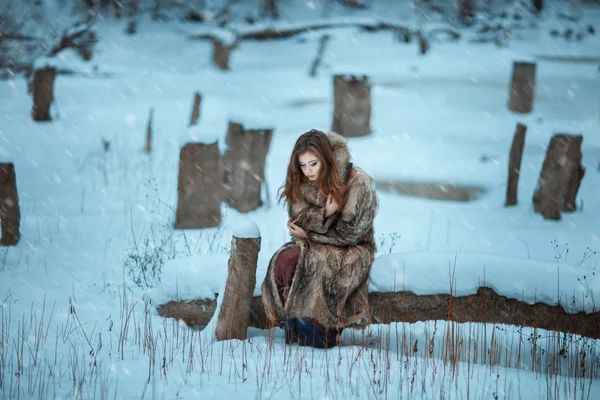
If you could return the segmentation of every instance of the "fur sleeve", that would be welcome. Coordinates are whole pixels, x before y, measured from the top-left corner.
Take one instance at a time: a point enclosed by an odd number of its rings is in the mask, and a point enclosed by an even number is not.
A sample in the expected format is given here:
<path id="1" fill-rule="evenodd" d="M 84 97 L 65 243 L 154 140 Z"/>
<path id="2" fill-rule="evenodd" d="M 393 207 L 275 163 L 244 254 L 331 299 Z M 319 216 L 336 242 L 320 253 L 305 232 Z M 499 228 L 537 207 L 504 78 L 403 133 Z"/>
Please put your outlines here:
<path id="1" fill-rule="evenodd" d="M 347 188 L 346 199 L 344 205 L 338 218 L 328 231 L 323 234 L 310 232 L 307 232 L 309 239 L 317 243 L 334 245 L 339 246 L 348 246 L 358 244 L 368 230 L 372 228 L 373 222 L 377 211 L 378 203 L 376 193 L 371 183 L 371 179 L 367 176 L 363 176 L 357 179 Z"/>
<path id="2" fill-rule="evenodd" d="M 325 218 L 325 207 L 319 207 L 307 204 L 306 202 L 302 202 L 301 204 L 295 205 L 288 209 L 288 214 L 292 220 L 299 219 L 297 225 L 302 228 L 308 233 L 312 232 L 319 234 L 325 234 L 330 228 L 337 216 L 337 213 L 328 218 Z"/>

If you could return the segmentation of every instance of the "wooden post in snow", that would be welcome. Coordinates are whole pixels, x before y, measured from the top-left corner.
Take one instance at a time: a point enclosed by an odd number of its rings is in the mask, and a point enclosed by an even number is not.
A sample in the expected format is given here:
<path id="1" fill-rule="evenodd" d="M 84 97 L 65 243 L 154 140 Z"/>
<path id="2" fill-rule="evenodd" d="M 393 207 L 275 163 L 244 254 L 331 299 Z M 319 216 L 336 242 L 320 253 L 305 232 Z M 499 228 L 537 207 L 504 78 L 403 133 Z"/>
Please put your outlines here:
<path id="1" fill-rule="evenodd" d="M 330 38 L 330 36 L 326 34 L 321 36 L 318 49 L 317 54 L 311 66 L 310 72 L 310 76 L 314 78 L 317 74 L 317 71 L 322 61 L 322 60 L 326 46 Z"/>
<path id="2" fill-rule="evenodd" d="M 31 84 L 33 98 L 32 117 L 34 121 L 51 121 L 50 108 L 53 101 L 54 82 L 56 74 L 56 68 L 51 66 L 45 66 L 34 71 L 34 75 Z"/>
<path id="3" fill-rule="evenodd" d="M 129 0 L 129 7 L 128 12 L 130 17 L 136 16 L 138 12 L 138 0 Z"/>
<path id="4" fill-rule="evenodd" d="M 270 17 L 276 19 L 278 19 L 280 16 L 278 4 L 278 0 L 261 0 L 260 14 L 261 18 Z"/>
<path id="5" fill-rule="evenodd" d="M 197 229 L 215 227 L 219 226 L 221 221 L 221 213 L 220 204 L 222 196 L 222 186 L 221 182 L 222 170 L 218 141 L 210 144 L 198 143 L 187 143 L 181 150 L 180 154 L 178 184 L 178 198 L 175 225 L 175 229 Z"/>
<path id="6" fill-rule="evenodd" d="M 528 113 L 532 110 L 532 106 L 535 92 L 536 70 L 536 63 L 520 62 L 513 62 L 513 68 L 509 106 L 508 104 L 510 110 L 518 113 Z"/>
<path id="7" fill-rule="evenodd" d="M 189 126 L 192 126 L 197 124 L 200 114 L 200 110 L 201 100 L 202 98 L 200 93 L 196 92 L 194 96 L 194 100 L 192 110 Z"/>
<path id="8" fill-rule="evenodd" d="M 114 16 L 116 19 L 120 19 L 122 14 L 123 4 L 121 0 L 113 0 L 113 8 Z"/>
<path id="9" fill-rule="evenodd" d="M 150 153 L 152 150 L 152 143 L 153 121 L 153 108 L 150 108 L 148 121 L 147 126 L 146 138 L 144 150 L 146 153 Z"/>
<path id="10" fill-rule="evenodd" d="M 583 135 L 556 134 L 551 139 L 542 168 L 537 188 L 533 197 L 533 201 L 535 212 L 542 214 L 545 219 L 560 220 L 560 211 L 574 211 L 576 207 L 576 196 L 582 179 L 585 173 L 585 169 L 581 164 L 582 155 L 581 150 Z"/>
<path id="11" fill-rule="evenodd" d="M 419 47 L 419 51 L 421 55 L 425 55 L 429 49 L 429 41 L 428 41 L 426 36 L 420 30 L 415 34 L 417 35 Z"/>
<path id="12" fill-rule="evenodd" d="M 333 77 L 334 91 L 334 113 L 332 126 L 332 130 L 346 137 L 355 137 L 367 135 L 371 133 L 370 125 L 371 111 L 371 87 L 367 76 L 360 77 L 347 75 L 336 75 Z"/>
<path id="13" fill-rule="evenodd" d="M 459 19 L 463 25 L 468 26 L 472 25 L 475 14 L 475 6 L 473 0 L 460 0 L 458 5 L 459 9 Z"/>
<path id="14" fill-rule="evenodd" d="M 245 340 L 250 314 L 250 307 L 256 283 L 256 274 L 257 264 L 261 243 L 260 230 L 254 221 L 247 221 L 237 225 L 232 239 L 230 256 L 228 264 L 228 274 L 224 293 L 219 294 L 223 296 L 215 333 L 218 340 L 238 339 Z"/>
<path id="15" fill-rule="evenodd" d="M 224 166 L 225 170 L 223 184 L 226 193 L 225 202 L 238 211 L 243 213 L 255 210 L 262 206 L 261 191 L 265 176 L 265 165 L 274 129 L 266 127 L 262 129 L 247 129 L 239 123 L 230 121 L 226 138 L 227 150 L 224 156 Z"/>
<path id="16" fill-rule="evenodd" d="M 136 33 L 137 29 L 137 24 L 135 19 L 130 19 L 127 24 L 126 32 L 127 34 L 132 35 Z"/>
<path id="17" fill-rule="evenodd" d="M 1 228 L 0 245 L 5 246 L 16 245 L 20 238 L 20 215 L 19 202 L 16 184 L 16 175 L 13 163 L 0 163 L 0 224 Z"/>
<path id="18" fill-rule="evenodd" d="M 517 124 L 516 132 L 515 132 L 510 152 L 507 191 L 505 206 L 511 206 L 517 204 L 518 183 L 520 175 L 522 156 L 525 140 L 525 136 L 527 128 L 525 125 Z"/>
<path id="19" fill-rule="evenodd" d="M 230 43 L 223 42 L 220 38 L 212 37 L 213 51 L 212 56 L 213 64 L 217 66 L 220 70 L 229 70 L 229 63 L 230 59 L 231 51 L 237 47 L 238 42 L 237 38 Z"/>
<path id="20" fill-rule="evenodd" d="M 153 0 L 152 15 L 152 20 L 159 20 L 160 16 L 160 9 L 161 7 L 160 0 Z"/>

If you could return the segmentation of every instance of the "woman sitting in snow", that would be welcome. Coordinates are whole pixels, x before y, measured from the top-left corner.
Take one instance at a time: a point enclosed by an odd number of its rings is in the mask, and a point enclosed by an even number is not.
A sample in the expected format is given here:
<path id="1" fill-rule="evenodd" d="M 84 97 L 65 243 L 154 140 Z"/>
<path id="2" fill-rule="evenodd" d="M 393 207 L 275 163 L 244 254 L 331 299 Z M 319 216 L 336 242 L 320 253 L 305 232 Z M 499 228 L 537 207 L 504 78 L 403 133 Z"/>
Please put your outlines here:
<path id="1" fill-rule="evenodd" d="M 287 202 L 289 217 L 288 228 L 293 238 L 275 253 L 269 264 L 267 274 L 262 285 L 262 298 L 267 316 L 271 321 L 285 329 L 287 343 L 295 342 L 321 348 L 335 346 L 342 329 L 369 317 L 368 294 L 368 278 L 376 250 L 374 238 L 373 221 L 379 206 L 372 179 L 362 170 L 352 165 L 346 141 L 343 137 L 335 133 L 326 134 L 317 130 L 312 130 L 301 135 L 294 146 L 280 198 Z"/>

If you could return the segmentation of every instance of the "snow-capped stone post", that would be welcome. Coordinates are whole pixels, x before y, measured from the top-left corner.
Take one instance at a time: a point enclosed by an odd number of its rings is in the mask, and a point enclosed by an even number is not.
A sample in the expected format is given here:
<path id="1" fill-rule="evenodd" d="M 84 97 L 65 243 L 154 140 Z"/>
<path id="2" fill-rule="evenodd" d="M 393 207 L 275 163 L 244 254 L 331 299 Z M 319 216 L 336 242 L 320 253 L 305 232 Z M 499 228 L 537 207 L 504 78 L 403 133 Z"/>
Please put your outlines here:
<path id="1" fill-rule="evenodd" d="M 223 34 L 218 37 L 212 37 L 213 49 L 212 58 L 213 62 L 216 66 L 222 70 L 229 70 L 229 62 L 231 51 L 235 49 L 238 45 L 239 39 L 235 33 L 229 32 L 223 32 Z"/>
<path id="2" fill-rule="evenodd" d="M 255 210 L 264 205 L 261 196 L 263 182 L 265 181 L 265 169 L 266 159 L 273 134 L 274 128 L 265 126 L 258 128 L 249 129 L 237 122 L 230 121 L 226 139 L 227 149 L 224 156 L 224 164 L 225 172 L 223 176 L 223 184 L 225 192 L 225 202 L 238 211 L 243 213 Z"/>
<path id="3" fill-rule="evenodd" d="M 20 215 L 19 202 L 16 184 L 16 175 L 13 163 L 0 163 L 0 224 L 1 228 L 0 245 L 7 246 L 16 245 L 20 238 Z"/>
<path id="4" fill-rule="evenodd" d="M 256 274 L 257 264 L 261 243 L 260 231 L 255 222 L 248 220 L 237 226 L 233 233 L 230 256 L 228 264 L 228 274 L 224 293 L 219 294 L 223 296 L 220 311 L 218 316 L 215 334 L 218 340 L 238 339 L 245 340 L 250 314 L 250 307 L 256 282 Z"/>
<path id="5" fill-rule="evenodd" d="M 188 143 L 181 149 L 180 154 L 178 184 L 178 198 L 175 225 L 175 229 L 196 229 L 216 227 L 220 225 L 221 219 L 221 213 L 220 204 L 222 196 L 222 175 L 221 158 L 217 138 L 213 141 L 207 140 L 206 143 Z"/>
<path id="6" fill-rule="evenodd" d="M 560 220 L 560 211 L 574 211 L 576 207 L 576 196 L 582 179 L 585 173 L 585 169 L 581 164 L 582 155 L 581 146 L 583 139 L 582 135 L 557 134 L 552 137 L 549 145 L 533 200 L 535 212 L 542 214 L 545 219 Z"/>
<path id="7" fill-rule="evenodd" d="M 51 65 L 39 65 L 41 66 L 33 71 L 33 77 L 31 83 L 31 90 L 33 99 L 32 116 L 34 121 L 51 121 L 50 108 L 53 101 L 54 83 L 56 72 L 56 68 Z"/>
<path id="8" fill-rule="evenodd" d="M 515 132 L 510 152 L 508 177 L 507 192 L 505 206 L 510 206 L 517 204 L 518 180 L 519 181 L 522 156 L 525 140 L 525 136 L 527 128 L 525 125 L 517 124 L 516 132 Z"/>
<path id="9" fill-rule="evenodd" d="M 510 110 L 519 113 L 528 113 L 532 110 L 532 106 L 535 92 L 536 70 L 536 64 L 527 62 L 513 62 L 513 68 L 510 97 L 508 106 Z"/>
<path id="10" fill-rule="evenodd" d="M 191 126 L 196 125 L 200 116 L 200 108 L 202 97 L 200 93 L 196 92 L 194 96 L 194 101 L 193 103 L 189 126 Z"/>
<path id="11" fill-rule="evenodd" d="M 346 137 L 355 137 L 367 135 L 371 133 L 370 125 L 371 111 L 371 87 L 367 76 L 336 75 L 333 77 L 334 93 L 334 113 L 332 126 L 332 130 Z"/>

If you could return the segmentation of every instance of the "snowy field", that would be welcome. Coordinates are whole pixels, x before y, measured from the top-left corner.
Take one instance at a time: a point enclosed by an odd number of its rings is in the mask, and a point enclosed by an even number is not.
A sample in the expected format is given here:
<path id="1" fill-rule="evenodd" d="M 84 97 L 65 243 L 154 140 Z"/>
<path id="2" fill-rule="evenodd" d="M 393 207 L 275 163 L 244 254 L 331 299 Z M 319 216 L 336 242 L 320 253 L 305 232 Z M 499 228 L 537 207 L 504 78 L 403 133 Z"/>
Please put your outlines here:
<path id="1" fill-rule="evenodd" d="M 316 399 L 363 398 L 486 399 L 600 399 L 600 351 L 596 340 L 531 328 L 476 323 L 460 324 L 432 321 L 411 324 L 371 325 L 364 331 L 347 332 L 340 347 L 327 351 L 284 345 L 281 331 L 250 330 L 247 341 L 214 342 L 211 324 L 200 332 L 157 315 L 156 306 L 173 299 L 212 298 L 224 288 L 231 234 L 246 218 L 257 222 L 262 236 L 255 295 L 259 294 L 269 258 L 288 238 L 285 207 L 276 204 L 275 194 L 283 181 L 292 147 L 299 134 L 313 128 L 329 130 L 333 111 L 333 73 L 367 74 L 372 82 L 372 135 L 348 140 L 353 162 L 379 181 L 466 185 L 480 188 L 482 195 L 469 202 L 443 201 L 379 191 L 380 209 L 374 224 L 379 246 L 370 284 L 370 291 L 410 290 L 418 294 L 449 293 L 448 267 L 455 261 L 456 295 L 474 294 L 483 281 L 505 297 L 563 305 L 567 311 L 598 312 L 600 293 L 597 251 L 600 246 L 600 34 L 588 35 L 581 42 L 552 38 L 547 31 L 567 22 L 555 19 L 556 8 L 543 16 L 538 29 L 527 30 L 506 45 L 468 43 L 469 30 L 460 42 L 433 40 L 428 55 L 418 55 L 417 43 L 401 44 L 390 31 L 368 32 L 346 26 L 268 42 L 243 41 L 232 55 L 230 72 L 211 66 L 211 42 L 189 38 L 208 29 L 203 25 L 140 19 L 136 36 L 124 35 L 124 23 L 109 18 L 96 24 L 99 40 L 91 62 L 83 62 L 67 49 L 57 61 L 78 73 L 56 76 L 52 123 L 33 123 L 26 79 L 19 75 L 0 81 L 0 161 L 15 163 L 21 213 L 21 241 L 16 247 L 0 248 L 0 394 L 4 398 L 156 399 L 195 398 Z M 276 127 L 265 167 L 270 199 L 262 209 L 243 215 L 223 205 L 222 225 L 215 229 L 174 231 L 179 149 L 186 143 L 217 136 L 222 144 L 230 116 Z M 583 134 L 583 165 L 586 169 L 577 198 L 578 211 L 563 214 L 562 221 L 547 221 L 533 211 L 532 198 L 551 136 L 557 133 Z M 513 61 L 537 61 L 537 84 L 533 111 L 525 116 L 512 113 L 507 107 Z M 505 208 L 509 150 L 517 122 L 528 126 L 516 207 Z M 386 20 L 427 28 L 429 23 L 405 5 L 394 8 L 380 3 L 357 16 L 366 21 Z M 149 278 L 152 287 L 136 286 L 138 254 L 154 256 L 157 273 Z M 318 77 L 307 75 L 322 32 L 331 36 Z M 285 17 L 296 16 L 295 23 L 321 18 L 310 4 L 286 7 Z M 195 91 L 203 93 L 199 127 L 187 128 Z M 154 108 L 153 153 L 143 153 L 149 108 Z M 600 30 L 600 7 L 585 8 L 584 21 Z M 334 11 L 329 20 L 348 21 L 349 15 Z"/>

